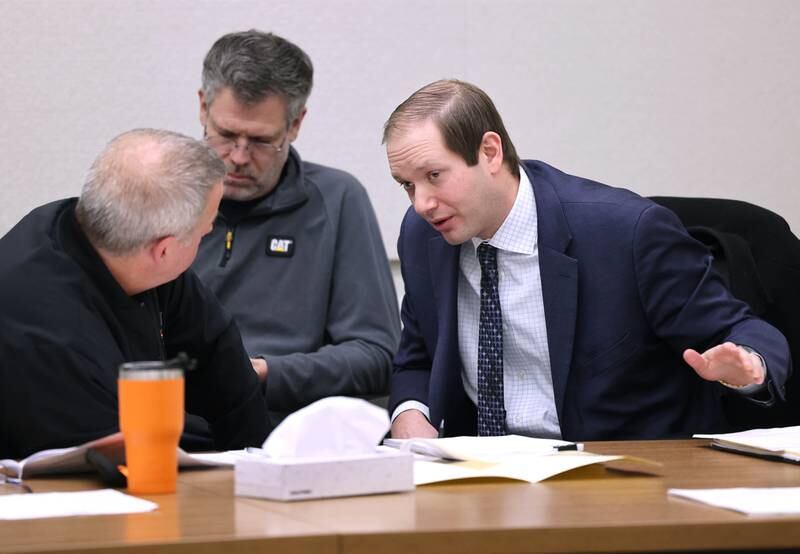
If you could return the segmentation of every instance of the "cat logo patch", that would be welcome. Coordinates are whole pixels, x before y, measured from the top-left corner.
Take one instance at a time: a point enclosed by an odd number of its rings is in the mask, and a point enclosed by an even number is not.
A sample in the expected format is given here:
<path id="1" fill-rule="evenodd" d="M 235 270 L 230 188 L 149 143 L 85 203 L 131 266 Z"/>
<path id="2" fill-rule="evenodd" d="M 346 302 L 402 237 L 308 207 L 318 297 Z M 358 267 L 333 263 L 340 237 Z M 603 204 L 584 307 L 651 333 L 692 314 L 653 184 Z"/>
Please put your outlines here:
<path id="1" fill-rule="evenodd" d="M 293 237 L 281 236 L 271 236 L 267 238 L 267 248 L 266 252 L 268 256 L 283 257 L 289 257 L 293 256 L 295 242 Z"/>

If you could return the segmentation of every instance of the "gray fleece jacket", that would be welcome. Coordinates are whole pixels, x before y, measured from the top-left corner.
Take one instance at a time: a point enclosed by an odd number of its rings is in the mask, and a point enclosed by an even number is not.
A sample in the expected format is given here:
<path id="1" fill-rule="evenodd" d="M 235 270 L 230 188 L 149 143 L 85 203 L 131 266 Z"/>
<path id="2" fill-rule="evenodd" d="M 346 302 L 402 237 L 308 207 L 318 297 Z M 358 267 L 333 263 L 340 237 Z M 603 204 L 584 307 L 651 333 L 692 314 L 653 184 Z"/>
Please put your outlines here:
<path id="1" fill-rule="evenodd" d="M 211 233 L 203 239 L 193 267 L 202 280 L 216 295 L 238 324 L 246 348 L 251 357 L 263 357 L 269 365 L 265 394 L 273 423 L 313 401 L 330 395 L 378 396 L 387 394 L 392 358 L 398 345 L 400 329 L 396 293 L 376 218 L 364 187 L 346 172 L 302 161 L 292 148 L 281 180 L 273 192 L 256 203 L 238 222 L 229 222 L 221 212 Z"/>

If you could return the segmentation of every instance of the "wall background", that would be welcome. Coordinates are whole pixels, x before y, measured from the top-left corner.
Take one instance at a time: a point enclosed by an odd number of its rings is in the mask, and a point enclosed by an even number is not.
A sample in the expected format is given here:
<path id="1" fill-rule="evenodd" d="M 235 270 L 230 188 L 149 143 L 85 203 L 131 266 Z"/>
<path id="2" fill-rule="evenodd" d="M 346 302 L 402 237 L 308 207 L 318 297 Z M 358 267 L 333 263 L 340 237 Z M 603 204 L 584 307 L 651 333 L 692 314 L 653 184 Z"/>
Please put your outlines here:
<path id="1" fill-rule="evenodd" d="M 407 200 L 390 177 L 380 140 L 382 124 L 395 106 L 423 84 L 446 76 L 476 82 L 494 98 L 522 157 L 543 159 L 566 171 L 632 189 L 641 194 L 732 197 L 757 203 L 783 214 L 795 231 L 800 230 L 800 70 L 800 3 L 791 0 L 303 0 L 0 0 L 0 176 L 0 235 L 37 204 L 78 193 L 85 169 L 108 139 L 125 130 L 142 126 L 163 127 L 200 137 L 196 96 L 203 56 L 214 40 L 226 32 L 254 27 L 279 33 L 306 49 L 316 66 L 316 82 L 297 147 L 304 158 L 351 171 L 365 184 L 378 213 L 388 255 L 396 258 L 395 241 Z"/>

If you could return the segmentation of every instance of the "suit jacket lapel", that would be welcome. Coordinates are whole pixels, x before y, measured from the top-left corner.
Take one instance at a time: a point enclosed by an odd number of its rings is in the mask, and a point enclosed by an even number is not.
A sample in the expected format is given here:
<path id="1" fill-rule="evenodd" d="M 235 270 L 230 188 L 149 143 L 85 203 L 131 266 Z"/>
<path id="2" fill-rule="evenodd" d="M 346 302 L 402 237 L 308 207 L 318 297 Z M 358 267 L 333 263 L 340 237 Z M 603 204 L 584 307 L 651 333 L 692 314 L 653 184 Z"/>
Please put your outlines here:
<path id="1" fill-rule="evenodd" d="M 563 404 L 572 358 L 577 309 L 578 271 L 577 260 L 565 254 L 572 238 L 561 203 L 551 183 L 533 166 L 525 168 L 533 186 L 538 217 L 538 245 L 543 298 L 554 392 L 559 419 L 563 421 Z"/>

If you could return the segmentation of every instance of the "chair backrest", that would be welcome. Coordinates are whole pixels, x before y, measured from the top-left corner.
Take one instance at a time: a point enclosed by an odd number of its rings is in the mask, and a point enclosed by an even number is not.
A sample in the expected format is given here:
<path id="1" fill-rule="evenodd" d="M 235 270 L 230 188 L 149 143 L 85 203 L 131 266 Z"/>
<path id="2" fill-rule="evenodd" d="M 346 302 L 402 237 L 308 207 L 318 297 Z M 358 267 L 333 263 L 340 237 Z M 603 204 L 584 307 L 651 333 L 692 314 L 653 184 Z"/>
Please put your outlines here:
<path id="1" fill-rule="evenodd" d="M 800 242 L 783 218 L 770 210 L 742 201 L 724 199 L 669 197 L 657 196 L 650 199 L 673 211 L 680 219 L 691 235 L 708 246 L 714 256 L 714 267 L 722 276 L 734 296 L 748 303 L 757 315 L 777 327 L 787 337 L 793 359 L 800 361 Z M 725 398 L 727 415 L 734 427 L 745 428 L 796 425 L 800 424 L 800 378 L 793 375 L 786 384 L 787 403 L 765 411 L 733 393 Z"/>

